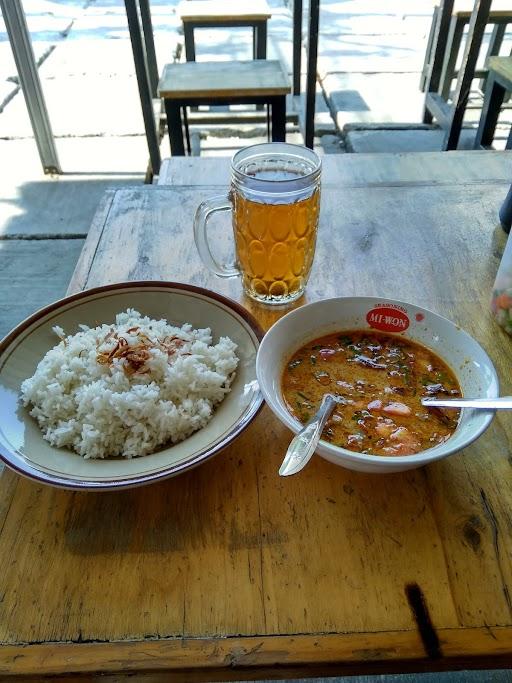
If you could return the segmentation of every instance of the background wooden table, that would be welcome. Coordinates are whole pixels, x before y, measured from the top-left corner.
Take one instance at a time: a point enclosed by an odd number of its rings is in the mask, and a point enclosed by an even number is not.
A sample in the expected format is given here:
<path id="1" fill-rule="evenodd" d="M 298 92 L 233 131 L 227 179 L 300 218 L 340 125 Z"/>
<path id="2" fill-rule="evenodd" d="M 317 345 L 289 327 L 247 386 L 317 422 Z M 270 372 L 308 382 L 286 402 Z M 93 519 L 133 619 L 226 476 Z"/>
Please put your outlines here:
<path id="1" fill-rule="evenodd" d="M 462 452 L 425 468 L 394 475 L 369 475 L 338 468 L 316 456 L 300 476 L 281 480 L 276 473 L 291 435 L 266 408 L 235 443 L 201 467 L 179 477 L 144 488 L 100 494 L 55 490 L 5 472 L 0 481 L 0 675 L 25 676 L 30 680 L 77 673 L 112 681 L 132 672 L 138 680 L 204 681 L 362 672 L 422 670 L 510 665 L 512 652 L 512 421 L 509 413 L 498 415 L 485 435 Z M 431 308 L 457 321 L 485 347 L 498 368 L 503 394 L 511 394 L 511 339 L 495 324 L 489 310 L 489 296 L 505 238 L 497 223 L 497 212 L 512 179 L 512 157 L 507 153 L 475 152 L 466 154 L 341 157 L 325 163 L 318 251 L 305 300 L 347 295 L 392 296 Z M 242 301 L 267 328 L 283 311 L 262 308 L 242 297 L 239 280 L 219 281 L 202 268 L 193 243 L 191 221 L 198 202 L 222 187 L 181 185 L 109 191 L 101 203 L 69 291 L 129 279 L 162 279 L 183 281 L 209 287 Z M 217 174 L 202 160 L 184 159 L 164 172 L 204 182 L 204 172 L 217 181 L 229 171 L 227 161 L 217 161 Z"/>

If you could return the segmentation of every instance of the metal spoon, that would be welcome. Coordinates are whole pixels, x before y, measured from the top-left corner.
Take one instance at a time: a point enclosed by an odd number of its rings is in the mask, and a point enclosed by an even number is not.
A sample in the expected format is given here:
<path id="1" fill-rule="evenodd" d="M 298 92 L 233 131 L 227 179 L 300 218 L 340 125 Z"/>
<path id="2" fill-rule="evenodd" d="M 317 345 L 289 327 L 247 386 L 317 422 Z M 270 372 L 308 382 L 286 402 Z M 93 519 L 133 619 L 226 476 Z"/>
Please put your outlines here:
<path id="1" fill-rule="evenodd" d="M 289 446 L 282 464 L 279 470 L 280 476 L 287 476 L 295 474 L 304 468 L 311 458 L 318 444 L 324 426 L 334 409 L 338 403 L 345 403 L 345 400 L 332 394 L 325 394 L 318 410 L 313 417 L 309 420 L 301 431 L 294 437 Z"/>
<path id="2" fill-rule="evenodd" d="M 487 398 L 457 398 L 451 399 L 421 398 L 422 405 L 426 407 L 464 408 L 495 409 L 512 409 L 512 396 L 503 396 L 505 397 Z"/>

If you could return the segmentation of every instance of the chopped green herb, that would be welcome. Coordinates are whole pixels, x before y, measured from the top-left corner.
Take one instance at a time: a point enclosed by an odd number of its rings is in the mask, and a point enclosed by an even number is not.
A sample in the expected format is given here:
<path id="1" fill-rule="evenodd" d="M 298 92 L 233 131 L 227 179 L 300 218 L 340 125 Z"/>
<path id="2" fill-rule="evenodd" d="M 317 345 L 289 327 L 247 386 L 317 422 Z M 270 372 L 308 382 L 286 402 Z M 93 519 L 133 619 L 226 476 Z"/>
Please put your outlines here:
<path id="1" fill-rule="evenodd" d="M 293 369 L 302 363 L 302 359 L 295 359 L 288 364 L 288 369 L 292 370 Z"/>
<path id="2" fill-rule="evenodd" d="M 344 335 L 340 335 L 342 336 L 338 336 L 338 340 L 342 345 L 346 346 L 350 345 L 352 341 L 351 337 Z"/>
<path id="3" fill-rule="evenodd" d="M 311 398 L 307 396 L 301 392 L 299 391 L 297 391 L 297 395 L 304 399 L 305 400 L 309 402 L 310 400 L 311 402 Z"/>
<path id="4" fill-rule="evenodd" d="M 310 357 L 310 363 L 313 365 L 315 365 L 317 362 L 316 356 L 312 355 Z"/>

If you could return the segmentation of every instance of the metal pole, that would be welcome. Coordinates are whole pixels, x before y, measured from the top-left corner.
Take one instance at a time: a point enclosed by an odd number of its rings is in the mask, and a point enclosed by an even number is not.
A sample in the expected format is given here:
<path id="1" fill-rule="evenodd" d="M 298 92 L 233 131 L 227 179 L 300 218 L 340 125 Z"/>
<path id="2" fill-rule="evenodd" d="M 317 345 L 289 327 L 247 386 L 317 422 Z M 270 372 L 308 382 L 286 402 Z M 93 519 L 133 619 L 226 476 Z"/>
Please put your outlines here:
<path id="1" fill-rule="evenodd" d="M 309 21 L 308 29 L 307 60 L 307 73 L 306 92 L 305 115 L 305 145 L 313 150 L 314 142 L 314 127 L 316 91 L 317 61 L 320 0 L 310 0 Z"/>
<path id="2" fill-rule="evenodd" d="M 302 40 L 302 22 L 303 4 L 302 0 L 293 0 L 293 95 L 300 95 L 301 87 L 301 62 Z"/>
<path id="3" fill-rule="evenodd" d="M 20 0 L 0 0 L 0 5 L 6 26 L 22 89 L 43 168 L 45 173 L 63 173 L 59 161 L 49 118 L 41 86 L 25 16 Z"/>
<path id="4" fill-rule="evenodd" d="M 158 137 L 156 128 L 151 91 L 151 87 L 146 64 L 145 52 L 142 37 L 137 4 L 137 0 L 125 0 L 125 4 L 128 22 L 140 98 L 152 170 L 153 174 L 158 174 L 160 169 L 161 160 Z"/>
<path id="5" fill-rule="evenodd" d="M 157 97 L 158 83 L 158 69 L 154 41 L 153 29 L 150 9 L 149 0 L 140 0 L 140 9 L 146 52 L 147 67 L 151 88 L 152 97 Z"/>

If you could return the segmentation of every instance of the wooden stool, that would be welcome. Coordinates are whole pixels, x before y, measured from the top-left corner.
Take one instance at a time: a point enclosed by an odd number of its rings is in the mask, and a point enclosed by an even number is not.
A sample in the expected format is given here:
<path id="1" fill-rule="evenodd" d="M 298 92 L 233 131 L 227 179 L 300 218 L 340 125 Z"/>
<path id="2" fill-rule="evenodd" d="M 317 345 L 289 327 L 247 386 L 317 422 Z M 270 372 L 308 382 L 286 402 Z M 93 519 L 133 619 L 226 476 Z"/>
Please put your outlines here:
<path id="1" fill-rule="evenodd" d="M 506 93 L 512 91 L 512 57 L 492 57 L 489 61 L 489 72 L 483 107 L 474 146 L 475 149 L 487 148 L 491 147 L 501 107 Z M 512 129 L 508 137 L 506 145 L 506 149 L 512 149 Z"/>
<path id="2" fill-rule="evenodd" d="M 195 52 L 194 29 L 198 28 L 225 27 L 240 27 L 247 26 L 253 28 L 253 59 L 266 59 L 267 43 L 267 22 L 271 15 L 271 11 L 265 0 L 214 0 L 189 0 L 178 4 L 177 15 L 182 20 L 184 36 L 186 61 L 195 61 Z"/>
<path id="3" fill-rule="evenodd" d="M 159 96 L 164 100 L 172 155 L 184 156 L 184 150 L 181 108 L 189 106 L 239 104 L 266 104 L 271 107 L 272 141 L 285 141 L 286 109 L 286 96 L 291 90 L 288 77 L 279 61 L 267 60 L 219 62 L 190 62 L 166 65 L 158 87 Z"/>

